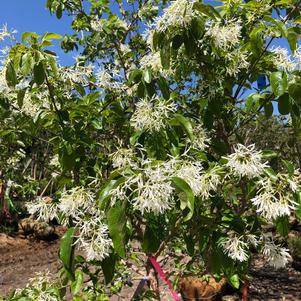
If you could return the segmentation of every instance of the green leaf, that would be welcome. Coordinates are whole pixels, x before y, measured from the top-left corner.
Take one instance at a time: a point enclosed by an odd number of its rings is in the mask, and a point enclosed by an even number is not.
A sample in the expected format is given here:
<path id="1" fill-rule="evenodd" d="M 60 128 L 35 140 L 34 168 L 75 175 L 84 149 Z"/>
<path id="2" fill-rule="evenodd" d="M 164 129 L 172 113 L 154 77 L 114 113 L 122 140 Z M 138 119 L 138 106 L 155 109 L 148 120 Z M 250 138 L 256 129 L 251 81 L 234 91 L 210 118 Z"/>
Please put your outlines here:
<path id="1" fill-rule="evenodd" d="M 266 168 L 265 167 L 264 171 L 269 178 L 273 181 L 277 181 L 278 179 L 277 175 L 274 170 L 270 167 Z"/>
<path id="2" fill-rule="evenodd" d="M 61 239 L 60 244 L 59 257 L 60 259 L 63 263 L 65 269 L 72 275 L 74 275 L 73 266 L 74 258 L 74 244 L 73 246 L 74 240 L 75 228 L 71 226 L 65 233 Z"/>
<path id="3" fill-rule="evenodd" d="M 54 33 L 45 33 L 42 37 L 41 41 L 42 39 L 42 41 L 46 40 L 61 39 L 62 39 L 62 36 L 58 34 Z"/>
<path id="4" fill-rule="evenodd" d="M 125 257 L 125 251 L 126 229 L 126 216 L 125 212 L 126 206 L 126 202 L 123 202 L 119 201 L 114 205 L 115 206 L 110 208 L 107 215 L 109 232 L 113 242 L 114 248 L 117 254 L 121 257 Z"/>
<path id="5" fill-rule="evenodd" d="M 146 83 L 150 84 L 152 80 L 152 74 L 150 69 L 148 67 L 147 69 L 143 71 L 143 78 Z"/>
<path id="6" fill-rule="evenodd" d="M 184 221 L 186 221 L 190 220 L 193 215 L 194 211 L 194 194 L 191 188 L 187 183 L 187 182 L 182 179 L 183 178 L 176 177 L 172 177 L 172 182 L 176 188 L 185 193 L 187 202 L 187 204 L 186 204 L 189 210 L 189 212 L 184 219 Z"/>
<path id="7" fill-rule="evenodd" d="M 193 129 L 190 121 L 182 115 L 180 114 L 175 114 L 174 116 L 177 121 L 181 124 L 184 130 L 191 141 L 193 141 L 194 137 L 193 133 Z"/>
<path id="8" fill-rule="evenodd" d="M 186 246 L 187 252 L 189 256 L 193 256 L 195 251 L 195 241 L 191 235 L 186 235 L 184 232 L 184 239 Z"/>
<path id="9" fill-rule="evenodd" d="M 165 41 L 162 48 L 160 52 L 161 62 L 163 69 L 169 69 L 170 67 L 170 43 L 169 41 Z"/>
<path id="10" fill-rule="evenodd" d="M 218 12 L 219 11 L 215 10 L 213 6 L 207 4 L 199 3 L 201 2 L 196 2 L 194 5 L 195 8 L 208 17 L 214 20 L 216 19 L 220 19 L 221 17 Z"/>
<path id="11" fill-rule="evenodd" d="M 35 82 L 39 85 L 42 85 L 44 81 L 46 76 L 45 74 L 44 67 L 42 62 L 38 63 L 38 64 L 34 66 L 34 78 Z"/>
<path id="12" fill-rule="evenodd" d="M 136 69 L 132 71 L 129 76 L 129 83 L 137 83 L 141 80 L 142 74 L 141 70 L 137 69 Z"/>
<path id="13" fill-rule="evenodd" d="M 111 190 L 117 187 L 125 181 L 125 177 L 121 177 L 117 179 L 118 180 L 114 179 L 110 180 L 100 191 L 98 198 L 99 206 L 101 210 L 104 210 L 106 208 L 108 200 L 109 200 L 110 196 Z"/>
<path id="14" fill-rule="evenodd" d="M 293 176 L 295 171 L 295 167 L 293 163 L 291 161 L 285 160 L 283 159 L 282 161 L 286 168 L 288 172 L 289 176 Z"/>
<path id="15" fill-rule="evenodd" d="M 113 253 L 111 253 L 109 257 L 107 257 L 101 262 L 101 266 L 104 274 L 105 279 L 105 283 L 108 284 L 111 282 L 114 276 L 115 272 L 115 268 L 117 256 Z"/>
<path id="16" fill-rule="evenodd" d="M 287 37 L 288 34 L 287 30 L 283 21 L 270 16 L 265 16 L 264 19 L 269 22 L 270 22 L 275 25 L 280 32 L 282 36 L 283 37 Z"/>
<path id="17" fill-rule="evenodd" d="M 270 76 L 270 81 L 273 92 L 276 96 L 280 96 L 284 94 L 286 92 L 288 84 L 286 75 L 284 72 L 276 71 L 278 72 L 273 72 Z"/>
<path id="18" fill-rule="evenodd" d="M 73 294 L 77 294 L 81 289 L 84 279 L 82 271 L 78 270 L 76 270 L 75 273 L 75 282 L 74 280 L 71 284 L 71 291 Z"/>
<path id="19" fill-rule="evenodd" d="M 147 224 L 144 233 L 142 244 L 142 248 L 145 253 L 153 253 L 157 251 L 160 245 L 160 241 L 159 236 L 160 238 L 160 233 L 156 233 L 155 229 L 152 227 L 148 225 Z"/>
<path id="20" fill-rule="evenodd" d="M 176 50 L 180 48 L 180 47 L 183 43 L 183 36 L 181 35 L 176 35 L 172 40 L 172 48 Z"/>
<path id="21" fill-rule="evenodd" d="M 5 73 L 7 84 L 11 87 L 15 87 L 18 82 L 16 73 L 14 67 L 14 65 L 12 61 L 11 61 L 7 64 L 6 71 L 6 75 Z"/>
<path id="22" fill-rule="evenodd" d="M 266 150 L 262 151 L 262 158 L 265 160 L 269 160 L 274 158 L 278 156 L 276 152 L 274 151 L 269 150 Z"/>
<path id="23" fill-rule="evenodd" d="M 22 74 L 26 77 L 28 75 L 32 68 L 33 64 L 33 59 L 31 55 L 31 53 L 26 53 L 22 56 L 21 61 L 21 70 Z"/>
<path id="24" fill-rule="evenodd" d="M 298 34 L 294 33 L 296 32 L 291 31 L 288 33 L 288 37 L 287 37 L 291 51 L 293 52 L 291 53 L 295 53 L 298 43 L 297 45 L 298 39 Z"/>
<path id="25" fill-rule="evenodd" d="M 290 94 L 286 93 L 282 95 L 278 98 L 278 112 L 279 110 L 280 114 L 285 115 L 289 114 L 291 110 L 291 106 L 290 102 L 289 95 Z"/>
<path id="26" fill-rule="evenodd" d="M 301 220 L 301 191 L 297 191 L 295 194 L 295 198 L 297 203 L 298 204 L 296 210 L 295 208 L 295 213 L 299 220 Z"/>
<path id="27" fill-rule="evenodd" d="M 39 35 L 34 32 L 24 32 L 22 35 L 22 41 L 24 44 L 24 41 L 28 41 L 31 37 L 35 39 L 38 39 Z"/>
<path id="28" fill-rule="evenodd" d="M 265 116 L 268 118 L 272 116 L 273 112 L 273 106 L 272 102 L 269 102 L 264 104 L 264 108 Z"/>
<path id="29" fill-rule="evenodd" d="M 281 216 L 277 218 L 275 222 L 276 228 L 278 232 L 279 233 L 283 236 L 286 237 L 288 235 L 289 231 L 289 221 L 288 216 Z"/>
<path id="30" fill-rule="evenodd" d="M 230 284 L 235 288 L 238 289 L 240 285 L 240 283 L 239 276 L 236 274 L 235 274 L 231 276 L 229 280 Z"/>
<path id="31" fill-rule="evenodd" d="M 289 84 L 288 91 L 290 96 L 300 105 L 301 105 L 301 79 L 298 80 L 293 82 Z"/>
<path id="32" fill-rule="evenodd" d="M 17 101 L 19 108 L 22 108 L 23 104 L 24 97 L 26 92 L 26 90 L 19 90 L 17 93 Z"/>
<path id="33" fill-rule="evenodd" d="M 161 76 L 158 79 L 158 85 L 162 93 L 163 97 L 167 100 L 171 97 L 170 96 L 169 86 L 166 80 Z"/>

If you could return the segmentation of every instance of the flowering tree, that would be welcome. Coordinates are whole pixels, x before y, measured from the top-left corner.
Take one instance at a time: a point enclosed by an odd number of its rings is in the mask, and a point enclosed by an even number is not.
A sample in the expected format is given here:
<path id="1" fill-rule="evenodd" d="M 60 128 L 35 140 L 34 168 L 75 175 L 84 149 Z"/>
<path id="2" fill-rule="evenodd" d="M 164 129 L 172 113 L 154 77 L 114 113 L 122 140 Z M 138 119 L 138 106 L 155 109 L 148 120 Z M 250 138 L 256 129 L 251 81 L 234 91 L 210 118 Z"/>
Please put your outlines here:
<path id="1" fill-rule="evenodd" d="M 298 45 L 301 32 L 298 26 L 301 20 L 299 9 L 300 1 L 289 0 L 276 2 L 271 0 L 225 1 L 219 6 L 212 6 L 199 1 L 177 0 L 170 3 L 163 1 L 115 1 L 47 0 L 47 8 L 60 19 L 64 12 L 73 16 L 73 35 L 63 37 L 61 45 L 65 51 L 78 50 L 75 66 L 63 67 L 58 64 L 55 53 L 49 50 L 52 40 L 62 38 L 54 33 L 46 33 L 42 37 L 30 32 L 23 33 L 22 42 L 12 47 L 4 60 L 1 75 L 1 112 L 9 112 L 9 117 L 3 119 L 7 127 L 11 118 L 24 118 L 36 136 L 47 141 L 47 145 L 41 144 L 41 149 L 47 149 L 47 167 L 52 172 L 42 175 L 53 182 L 53 202 L 42 196 L 27 203 L 28 212 L 43 220 L 56 219 L 70 228 L 63 239 L 60 255 L 66 276 L 74 283 L 79 277 L 83 258 L 74 260 L 74 245 L 84 248 L 86 255 L 85 260 L 100 266 L 108 283 L 114 275 L 114 265 L 131 250 L 131 240 L 139 240 L 144 253 L 158 256 L 167 247 L 172 248 L 181 238 L 184 252 L 202 255 L 200 266 L 204 265 L 207 273 L 223 275 L 235 287 L 247 279 L 252 250 L 260 251 L 275 268 L 284 267 L 290 257 L 288 250 L 274 243 L 272 234 L 263 232 L 263 225 L 274 223 L 278 232 L 285 237 L 288 232 L 288 218 L 294 210 L 300 218 L 300 176 L 297 166 L 269 151 L 256 149 L 256 145 L 246 143 L 240 129 L 263 113 L 271 118 L 275 105 L 281 114 L 288 115 L 294 138 L 300 137 L 301 49 Z M 252 83 L 260 76 L 266 83 L 256 89 Z M 278 39 L 288 41 L 289 49 L 276 46 Z M 271 167 L 269 160 L 276 157 L 279 163 L 276 170 Z M 12 144 L 1 131 L 1 141 Z M 21 128 L 14 135 L 28 133 Z M 42 194 L 51 192 L 47 186 Z"/>

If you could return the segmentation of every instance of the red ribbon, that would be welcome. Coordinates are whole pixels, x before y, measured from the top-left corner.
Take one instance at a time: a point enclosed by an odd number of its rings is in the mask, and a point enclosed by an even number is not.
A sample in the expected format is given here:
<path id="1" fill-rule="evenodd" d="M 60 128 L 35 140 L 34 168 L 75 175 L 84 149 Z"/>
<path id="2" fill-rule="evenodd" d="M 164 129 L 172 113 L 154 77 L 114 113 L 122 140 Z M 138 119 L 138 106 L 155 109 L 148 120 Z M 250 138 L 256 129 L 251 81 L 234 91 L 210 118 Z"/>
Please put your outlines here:
<path id="1" fill-rule="evenodd" d="M 179 301 L 180 301 L 180 299 L 178 295 L 173 289 L 171 282 L 167 279 L 166 275 L 162 269 L 161 268 L 159 264 L 153 256 L 149 256 L 148 258 L 151 263 L 161 278 L 167 285 L 168 286 L 172 296 L 174 300 Z"/>

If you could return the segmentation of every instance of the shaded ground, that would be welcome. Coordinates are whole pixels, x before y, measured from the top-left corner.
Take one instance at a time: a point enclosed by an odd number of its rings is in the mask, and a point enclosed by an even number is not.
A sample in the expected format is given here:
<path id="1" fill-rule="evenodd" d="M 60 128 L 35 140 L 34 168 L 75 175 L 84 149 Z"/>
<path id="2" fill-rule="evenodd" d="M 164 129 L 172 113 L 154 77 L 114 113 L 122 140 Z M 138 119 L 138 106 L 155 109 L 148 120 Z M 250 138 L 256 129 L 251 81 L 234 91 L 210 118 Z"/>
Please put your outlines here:
<path id="1" fill-rule="evenodd" d="M 29 278 L 33 277 L 36 272 L 48 270 L 54 275 L 60 270 L 60 264 L 58 257 L 59 240 L 48 242 L 27 239 L 19 235 L 12 237 L 0 233 L 0 295 L 4 296 L 12 290 L 18 288 L 24 287 L 28 282 Z M 276 271 L 266 266 L 260 258 L 256 258 L 251 272 L 253 279 L 250 285 L 250 300 L 254 301 L 263 300 L 271 301 L 276 300 L 288 300 L 301 301 L 301 273 L 291 268 Z M 132 288 L 126 288 L 120 295 L 120 297 L 115 297 L 111 300 L 130 300 L 136 287 L 137 280 Z M 162 301 L 172 300 L 166 286 L 161 284 L 163 295 Z M 224 300 L 240 300 L 239 296 L 234 294 L 230 296 L 225 297 Z"/>
<path id="2" fill-rule="evenodd" d="M 48 270 L 55 275 L 60 270 L 60 264 L 58 257 L 59 240 L 49 242 L 25 239 L 21 236 L 11 237 L 0 233 L 0 296 L 5 295 L 14 289 L 23 287 L 27 284 L 29 279 L 33 277 L 36 272 L 40 272 Z"/>

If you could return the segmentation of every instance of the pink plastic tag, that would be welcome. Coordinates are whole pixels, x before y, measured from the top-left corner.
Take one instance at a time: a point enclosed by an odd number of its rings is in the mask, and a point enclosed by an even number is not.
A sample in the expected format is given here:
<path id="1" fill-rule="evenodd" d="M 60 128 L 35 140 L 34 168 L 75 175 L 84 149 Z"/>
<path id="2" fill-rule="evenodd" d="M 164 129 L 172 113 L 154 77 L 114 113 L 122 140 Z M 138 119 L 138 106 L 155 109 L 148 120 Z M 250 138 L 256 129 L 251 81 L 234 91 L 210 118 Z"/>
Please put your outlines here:
<path id="1" fill-rule="evenodd" d="M 161 268 L 159 264 L 153 256 L 149 256 L 148 258 L 151 263 L 157 272 L 160 276 L 161 278 L 168 286 L 172 296 L 176 301 L 180 301 L 180 299 L 178 295 L 173 289 L 171 282 L 166 278 L 166 274 L 164 272 Z"/>

